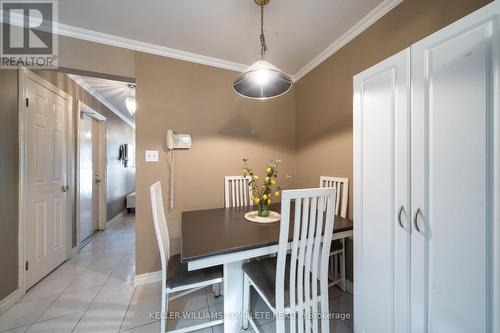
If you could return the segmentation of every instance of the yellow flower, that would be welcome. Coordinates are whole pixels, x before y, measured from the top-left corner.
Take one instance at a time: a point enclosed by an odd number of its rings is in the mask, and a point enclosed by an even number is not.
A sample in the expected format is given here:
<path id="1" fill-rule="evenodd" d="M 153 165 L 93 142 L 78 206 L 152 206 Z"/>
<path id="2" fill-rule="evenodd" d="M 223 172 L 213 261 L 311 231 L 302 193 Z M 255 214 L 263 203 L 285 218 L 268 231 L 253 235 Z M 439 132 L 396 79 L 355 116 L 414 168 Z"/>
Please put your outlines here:
<path id="1" fill-rule="evenodd" d="M 255 199 L 255 198 L 252 194 L 251 199 L 253 202 Z"/>
<path id="2" fill-rule="evenodd" d="M 265 181 L 268 182 L 269 181 L 269 177 L 265 177 Z"/>
<path id="3" fill-rule="evenodd" d="M 256 204 L 259 204 L 260 200 L 260 198 L 255 198 L 254 201 Z"/>
<path id="4" fill-rule="evenodd" d="M 244 175 L 245 174 L 247 173 L 247 169 L 245 167 L 243 170 Z"/>
<path id="5" fill-rule="evenodd" d="M 274 179 L 272 179 L 271 182 L 272 185 L 275 185 L 276 184 L 276 180 Z"/>
<path id="6" fill-rule="evenodd" d="M 272 168 L 270 167 L 269 166 L 266 170 L 267 173 L 271 173 L 272 172 Z"/>
<path id="7" fill-rule="evenodd" d="M 253 176 L 254 180 L 258 180 L 259 178 L 259 176 L 255 175 Z"/>
<path id="8" fill-rule="evenodd" d="M 268 205 L 272 204 L 271 203 L 271 199 L 268 199 L 267 202 Z"/>
<path id="9" fill-rule="evenodd" d="M 265 194 L 261 197 L 265 200 L 268 199 L 268 195 L 266 194 Z"/>
<path id="10" fill-rule="evenodd" d="M 280 191 L 276 191 L 275 194 L 276 198 L 277 197 L 280 195 Z"/>

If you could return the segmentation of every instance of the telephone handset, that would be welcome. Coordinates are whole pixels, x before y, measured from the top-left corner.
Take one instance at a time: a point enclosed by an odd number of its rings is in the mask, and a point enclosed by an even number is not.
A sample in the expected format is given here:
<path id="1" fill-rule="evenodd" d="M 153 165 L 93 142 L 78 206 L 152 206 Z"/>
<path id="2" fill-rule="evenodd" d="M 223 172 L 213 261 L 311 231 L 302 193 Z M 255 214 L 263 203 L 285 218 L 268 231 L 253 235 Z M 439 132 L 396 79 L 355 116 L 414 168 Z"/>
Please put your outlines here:
<path id="1" fill-rule="evenodd" d="M 192 138 L 191 140 L 191 135 L 187 134 L 178 134 L 172 131 L 173 130 L 168 130 L 167 133 L 167 147 L 169 150 L 178 149 L 189 149 L 191 148 Z"/>
<path id="2" fill-rule="evenodd" d="M 167 137 L 168 159 L 167 159 L 169 166 L 170 170 L 169 181 L 169 208 L 174 209 L 174 155 L 174 151 L 177 149 L 190 149 L 192 144 L 191 135 L 187 134 L 177 134 L 171 130 L 167 130 Z"/>

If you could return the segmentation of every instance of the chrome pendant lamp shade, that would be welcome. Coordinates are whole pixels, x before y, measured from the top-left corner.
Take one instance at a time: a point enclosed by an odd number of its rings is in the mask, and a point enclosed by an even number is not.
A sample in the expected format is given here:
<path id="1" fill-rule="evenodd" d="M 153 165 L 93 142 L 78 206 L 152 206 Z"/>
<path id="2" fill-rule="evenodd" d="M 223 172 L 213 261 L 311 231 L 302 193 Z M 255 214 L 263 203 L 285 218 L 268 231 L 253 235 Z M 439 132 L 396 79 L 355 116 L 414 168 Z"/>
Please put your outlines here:
<path id="1" fill-rule="evenodd" d="M 282 95 L 289 91 L 292 85 L 292 81 L 291 77 L 283 73 L 276 67 L 264 59 L 265 52 L 267 49 L 263 28 L 263 6 L 268 3 L 269 0 L 254 0 L 261 8 L 261 33 L 260 37 L 261 45 L 261 59 L 256 62 L 241 74 L 233 84 L 234 90 L 239 94 L 244 97 L 256 99 L 268 99 Z"/>
<path id="2" fill-rule="evenodd" d="M 264 60 L 259 60 L 240 75 L 233 85 L 234 90 L 241 95 L 248 98 L 265 99 L 279 96 L 289 91 L 292 85 L 292 81 L 290 77 L 268 62 Z"/>

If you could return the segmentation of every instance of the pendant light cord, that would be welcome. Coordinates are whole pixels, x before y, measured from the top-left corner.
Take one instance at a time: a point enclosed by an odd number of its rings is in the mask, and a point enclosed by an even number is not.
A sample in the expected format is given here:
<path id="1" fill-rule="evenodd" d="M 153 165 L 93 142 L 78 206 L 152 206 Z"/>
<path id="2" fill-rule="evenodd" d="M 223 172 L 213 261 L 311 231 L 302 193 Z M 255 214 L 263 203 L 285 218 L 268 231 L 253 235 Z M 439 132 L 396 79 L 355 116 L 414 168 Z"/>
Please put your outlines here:
<path id="1" fill-rule="evenodd" d="M 261 59 L 263 59 L 266 51 L 267 51 L 267 47 L 265 39 L 264 31 L 263 27 L 264 23 L 264 7 L 263 2 L 265 1 L 261 1 L 260 5 L 261 9 L 261 32 L 260 36 L 261 50 Z"/>

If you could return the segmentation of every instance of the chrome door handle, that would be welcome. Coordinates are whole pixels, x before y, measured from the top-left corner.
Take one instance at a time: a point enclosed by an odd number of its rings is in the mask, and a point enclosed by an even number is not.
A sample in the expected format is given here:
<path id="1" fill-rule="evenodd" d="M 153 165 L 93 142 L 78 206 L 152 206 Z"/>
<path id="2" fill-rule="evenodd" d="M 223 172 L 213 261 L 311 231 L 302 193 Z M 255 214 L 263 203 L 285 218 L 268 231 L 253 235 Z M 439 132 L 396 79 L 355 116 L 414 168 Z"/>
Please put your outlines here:
<path id="1" fill-rule="evenodd" d="M 421 231 L 421 230 L 418 225 L 418 216 L 421 212 L 420 208 L 419 207 L 415 213 L 414 218 L 413 220 L 415 229 L 419 232 Z"/>
<path id="2" fill-rule="evenodd" d="M 398 217 L 398 222 L 401 228 L 404 228 L 403 223 L 402 225 L 401 215 L 403 211 L 404 207 L 402 205 L 400 209 L 399 208 Z"/>

